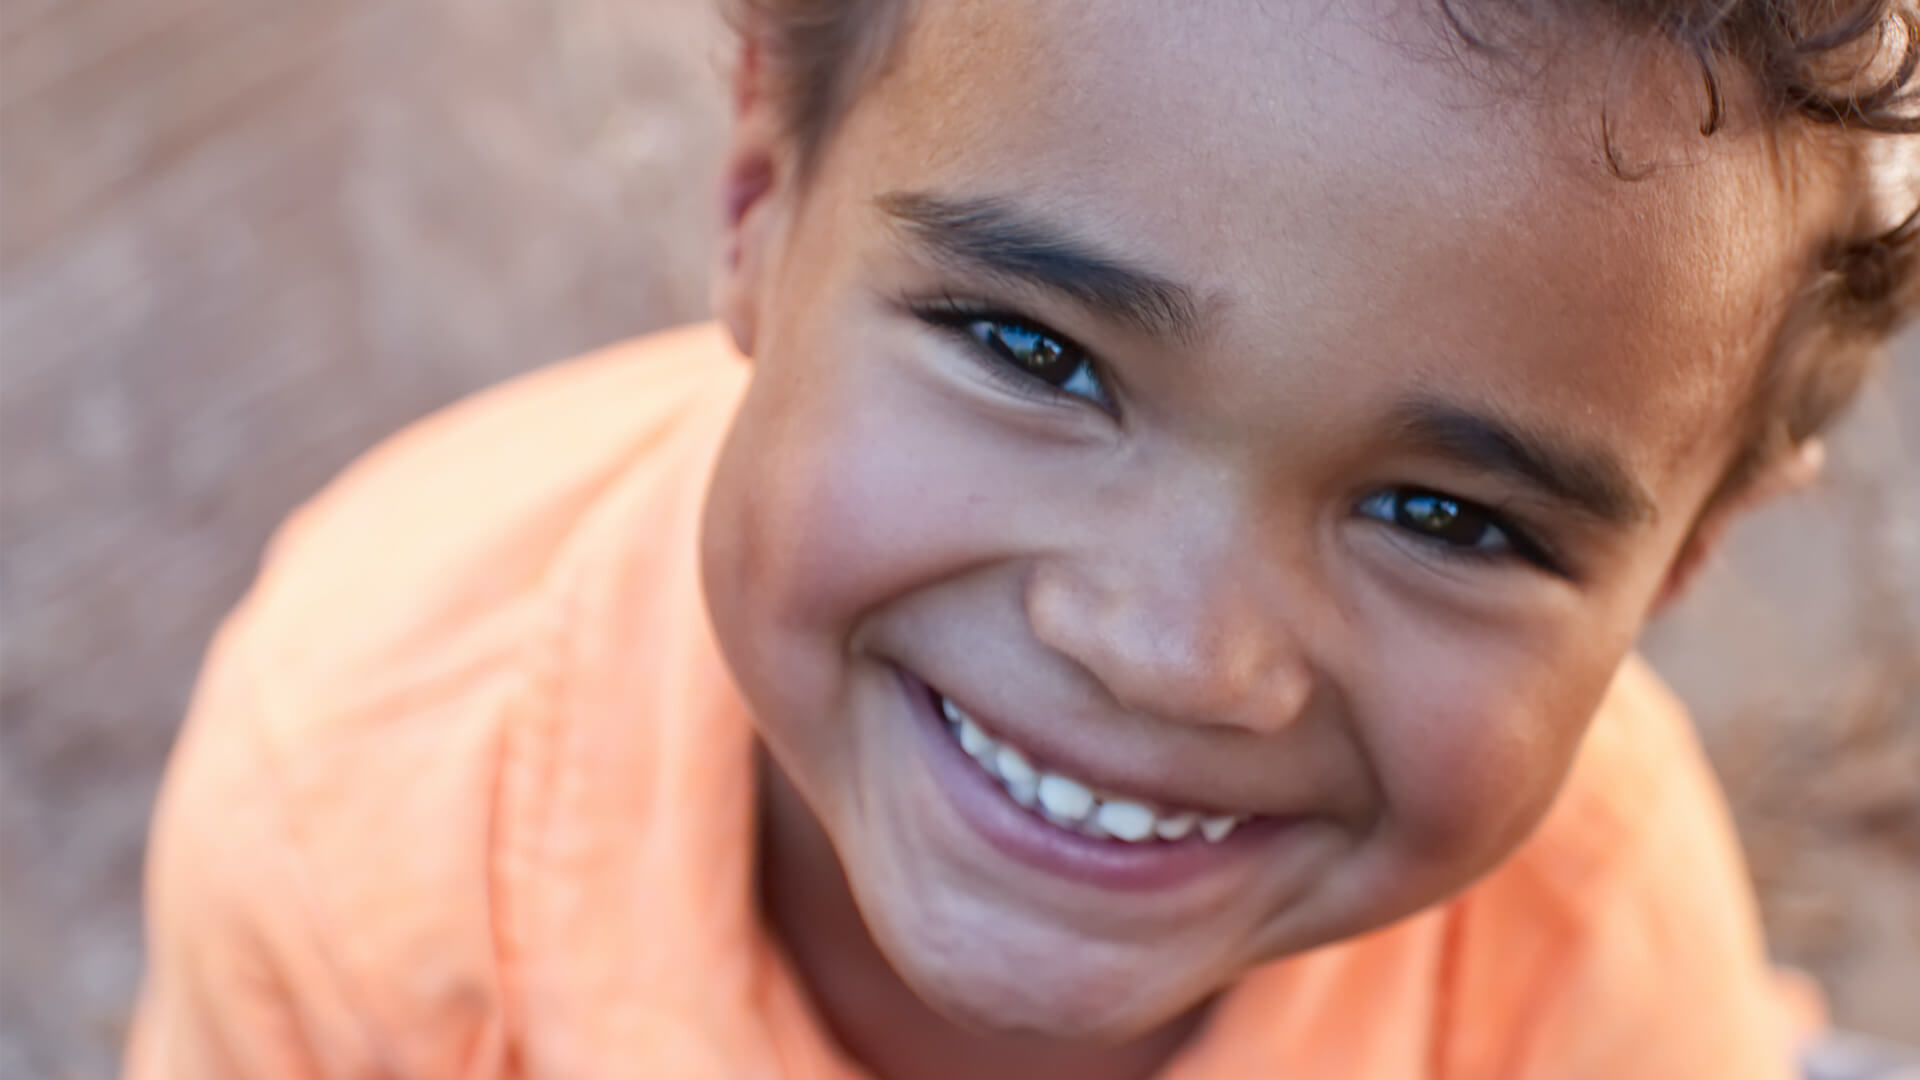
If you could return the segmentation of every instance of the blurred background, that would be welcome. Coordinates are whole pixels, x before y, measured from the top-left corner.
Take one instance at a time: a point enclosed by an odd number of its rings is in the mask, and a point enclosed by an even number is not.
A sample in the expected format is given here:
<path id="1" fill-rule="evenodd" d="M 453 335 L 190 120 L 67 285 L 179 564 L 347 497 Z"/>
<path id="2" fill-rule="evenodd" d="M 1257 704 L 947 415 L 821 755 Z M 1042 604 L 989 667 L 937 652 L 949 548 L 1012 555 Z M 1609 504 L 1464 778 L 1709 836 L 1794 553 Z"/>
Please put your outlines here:
<path id="1" fill-rule="evenodd" d="M 478 386 L 607 341 L 702 317 L 727 50 L 711 0 L 342 0 L 323 4 L 265 0 L 0 0 L 0 1077 L 111 1077 L 140 965 L 139 895 L 144 822 L 202 650 L 216 621 L 245 588 L 270 527 L 354 455 L 401 424 Z M 1817 973 L 1846 1025 L 1920 1043 L 1920 409 L 1920 342 L 1910 338 L 1836 438 L 1826 485 L 1745 525 L 1695 595 L 1651 632 L 1646 648 L 1693 708 L 1735 805 L 1777 956 Z"/>

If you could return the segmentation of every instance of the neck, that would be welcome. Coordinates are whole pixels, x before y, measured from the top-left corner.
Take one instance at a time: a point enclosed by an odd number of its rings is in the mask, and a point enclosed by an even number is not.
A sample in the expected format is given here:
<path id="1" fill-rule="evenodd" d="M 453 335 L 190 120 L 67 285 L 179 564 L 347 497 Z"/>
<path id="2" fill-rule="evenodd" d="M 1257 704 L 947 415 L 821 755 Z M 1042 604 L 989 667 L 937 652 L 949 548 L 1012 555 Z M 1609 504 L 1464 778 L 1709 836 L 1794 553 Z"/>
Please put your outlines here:
<path id="1" fill-rule="evenodd" d="M 893 970 L 865 927 L 834 851 L 814 816 L 763 748 L 759 754 L 759 897 L 763 919 L 784 948 L 817 1011 L 840 1045 L 856 1061 L 883 1080 L 944 1080 L 989 1076 L 1002 1080 L 1147 1080 L 1191 1037 L 1204 1015 L 1204 1006 L 1131 1042 L 1115 1045 L 1087 1045 L 965 1029 L 945 1019 L 922 1001 Z"/>

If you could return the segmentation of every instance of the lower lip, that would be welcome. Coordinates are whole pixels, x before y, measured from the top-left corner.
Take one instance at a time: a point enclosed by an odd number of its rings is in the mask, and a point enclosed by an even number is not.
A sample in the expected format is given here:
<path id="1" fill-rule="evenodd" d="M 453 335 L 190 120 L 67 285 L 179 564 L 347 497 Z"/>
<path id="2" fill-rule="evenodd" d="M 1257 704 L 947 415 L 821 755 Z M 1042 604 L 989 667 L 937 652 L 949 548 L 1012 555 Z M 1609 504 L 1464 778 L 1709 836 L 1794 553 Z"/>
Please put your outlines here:
<path id="1" fill-rule="evenodd" d="M 901 670 L 900 681 L 913 713 L 934 775 L 960 817 L 1000 853 L 1041 871 L 1110 890 L 1140 891 L 1170 889 L 1211 876 L 1243 861 L 1253 849 L 1262 846 L 1287 827 L 1287 819 L 1259 818 L 1243 823 L 1222 842 L 1208 842 L 1196 831 L 1181 840 L 1138 843 L 1096 838 L 1055 826 L 1019 805 L 962 750 L 938 713 L 933 689 Z"/>

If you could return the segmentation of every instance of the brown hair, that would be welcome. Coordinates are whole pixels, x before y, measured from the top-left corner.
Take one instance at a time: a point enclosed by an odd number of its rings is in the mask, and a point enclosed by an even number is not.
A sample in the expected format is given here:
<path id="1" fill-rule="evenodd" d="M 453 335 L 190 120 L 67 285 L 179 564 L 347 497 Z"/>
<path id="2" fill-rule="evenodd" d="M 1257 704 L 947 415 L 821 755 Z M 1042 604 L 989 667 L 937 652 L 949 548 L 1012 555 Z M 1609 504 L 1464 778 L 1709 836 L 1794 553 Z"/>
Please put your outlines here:
<path id="1" fill-rule="evenodd" d="M 1721 126 L 1728 79 L 1745 79 L 1778 129 L 1796 125 L 1833 132 L 1863 174 L 1868 136 L 1919 135 L 1920 4 L 1890 0 L 1485 0 L 1479 10 L 1603 20 L 1628 32 L 1659 32 L 1698 59 L 1708 97 L 1700 132 L 1709 137 Z M 1836 223 L 1774 334 L 1769 357 L 1753 386 L 1737 451 L 1712 501 L 1737 494 L 1774 458 L 1821 432 L 1855 395 L 1892 332 L 1920 307 L 1920 207 L 1890 230 L 1872 216 L 1885 210 L 1863 202 L 1853 220 Z M 904 21 L 905 0 L 727 0 L 733 23 L 760 48 L 764 74 L 783 110 L 801 174 L 808 172 L 859 89 L 881 68 Z M 1503 49 L 1462 15 L 1463 0 L 1436 0 L 1441 15 L 1458 40 L 1473 49 L 1499 53 Z M 1606 158 L 1617 174 L 1630 179 L 1609 142 Z M 1915 169 L 1920 151 L 1897 168 Z"/>

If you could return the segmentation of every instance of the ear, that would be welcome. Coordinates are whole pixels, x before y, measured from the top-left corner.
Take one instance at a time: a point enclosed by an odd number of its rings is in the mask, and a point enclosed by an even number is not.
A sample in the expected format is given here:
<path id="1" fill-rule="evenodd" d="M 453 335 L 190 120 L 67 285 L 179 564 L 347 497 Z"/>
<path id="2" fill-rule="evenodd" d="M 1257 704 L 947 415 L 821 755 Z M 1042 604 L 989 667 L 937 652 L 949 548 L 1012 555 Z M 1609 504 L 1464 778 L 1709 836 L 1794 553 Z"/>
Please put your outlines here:
<path id="1" fill-rule="evenodd" d="M 774 259 L 770 250 L 777 238 L 781 208 L 788 172 L 789 147 L 782 118 L 769 86 L 762 49 L 749 37 L 744 38 L 732 82 L 732 133 L 720 181 L 722 229 L 711 281 L 711 303 L 717 317 L 729 331 L 739 352 L 750 358 L 754 353 L 761 302 Z"/>
<path id="2" fill-rule="evenodd" d="M 1753 510 L 1782 496 L 1808 487 L 1817 479 L 1825 460 L 1824 442 L 1811 437 L 1769 466 L 1741 491 L 1708 510 L 1699 521 L 1669 569 L 1653 607 L 1655 613 L 1663 611 L 1683 596 L 1703 568 L 1721 548 L 1732 524 Z"/>

